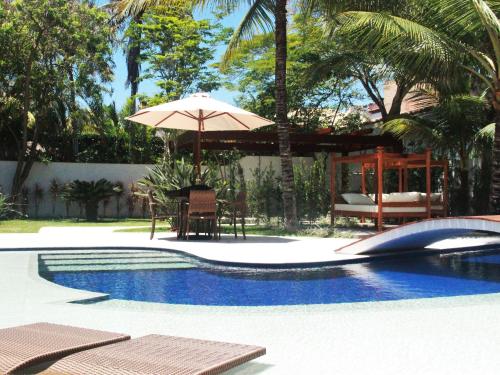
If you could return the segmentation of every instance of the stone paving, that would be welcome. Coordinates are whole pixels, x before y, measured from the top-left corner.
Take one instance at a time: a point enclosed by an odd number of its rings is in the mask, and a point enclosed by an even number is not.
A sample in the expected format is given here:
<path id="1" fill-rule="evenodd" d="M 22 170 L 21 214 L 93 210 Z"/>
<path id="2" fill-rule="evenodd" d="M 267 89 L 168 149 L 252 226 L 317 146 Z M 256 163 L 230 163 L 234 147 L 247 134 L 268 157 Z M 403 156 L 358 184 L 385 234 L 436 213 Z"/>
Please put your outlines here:
<path id="1" fill-rule="evenodd" d="M 268 355 L 229 372 L 234 375 L 266 374 L 387 374 L 497 374 L 500 366 L 500 294 L 398 301 L 347 304 L 258 307 L 218 307 L 177 305 L 111 300 L 86 305 L 69 303 L 76 300 L 100 297 L 101 294 L 66 288 L 49 282 L 38 275 L 38 251 L 12 251 L 0 251 L 0 291 L 1 299 L 0 328 L 38 321 L 42 321 L 129 333 L 135 337 L 151 333 L 166 334 L 260 345 L 267 347 Z M 24 234 L 0 235 L 0 246 L 5 249 L 16 247 L 25 248 L 59 246 L 131 246 L 172 247 L 201 256 L 254 261 L 258 256 L 277 261 L 282 257 L 287 260 L 322 259 L 337 246 L 352 240 L 268 238 L 252 237 L 246 242 L 227 238 L 221 242 L 178 242 L 161 234 L 158 239 L 150 242 L 146 233 L 112 233 L 108 230 L 65 231 L 59 228 L 43 230 L 40 234 Z M 446 241 L 435 246 L 478 245 L 492 240 L 471 238 Z M 72 250 L 66 254 L 88 253 L 84 259 L 90 259 L 96 255 L 90 250 Z M 119 256 L 124 250 L 107 250 Z M 47 260 L 58 258 L 47 256 Z"/>

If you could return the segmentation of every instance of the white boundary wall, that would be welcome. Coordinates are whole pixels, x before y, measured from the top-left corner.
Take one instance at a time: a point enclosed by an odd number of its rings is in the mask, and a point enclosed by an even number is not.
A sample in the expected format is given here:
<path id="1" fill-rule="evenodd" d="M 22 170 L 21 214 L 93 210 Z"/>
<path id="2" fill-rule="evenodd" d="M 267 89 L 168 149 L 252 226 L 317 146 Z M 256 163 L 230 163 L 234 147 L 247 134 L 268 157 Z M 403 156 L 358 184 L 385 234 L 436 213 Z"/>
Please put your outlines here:
<path id="1" fill-rule="evenodd" d="M 97 163 L 69 163 L 53 162 L 48 164 L 40 163 L 35 163 L 25 184 L 30 190 L 29 216 L 34 217 L 33 188 L 36 183 L 40 185 L 44 191 L 44 196 L 39 207 L 39 217 L 52 217 L 52 200 L 48 190 L 51 182 L 54 178 L 61 184 L 77 179 L 88 181 L 104 178 L 114 183 L 118 181 L 122 182 L 125 188 L 120 205 L 120 216 L 128 216 L 126 198 L 129 193 L 129 186 L 147 174 L 149 165 L 145 164 L 119 164 Z M 252 172 L 259 164 L 259 158 L 261 168 L 272 166 L 278 177 L 281 169 L 279 157 L 270 157 L 247 156 L 240 160 L 247 181 L 252 180 Z M 17 162 L 11 161 L 0 161 L 0 192 L 10 194 L 11 185 Z M 64 217 L 66 211 L 64 203 L 59 198 L 56 203 L 55 217 Z M 116 217 L 116 201 L 112 198 L 107 209 L 106 216 Z M 80 210 L 73 204 L 70 210 L 70 216 L 78 216 Z M 307 163 L 311 163 L 311 158 L 294 158 L 294 163 L 299 163 L 303 161 Z M 142 217 L 142 208 L 138 202 L 134 216 Z M 98 214 L 103 215 L 102 206 Z"/>

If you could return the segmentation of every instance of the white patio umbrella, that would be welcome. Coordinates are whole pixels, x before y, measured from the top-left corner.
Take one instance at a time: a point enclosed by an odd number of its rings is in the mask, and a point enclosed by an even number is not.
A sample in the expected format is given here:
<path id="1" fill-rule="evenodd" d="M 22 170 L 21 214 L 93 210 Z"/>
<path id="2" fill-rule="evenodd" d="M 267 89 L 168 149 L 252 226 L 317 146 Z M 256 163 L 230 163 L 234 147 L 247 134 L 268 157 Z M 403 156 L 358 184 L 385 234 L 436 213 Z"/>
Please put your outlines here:
<path id="1" fill-rule="evenodd" d="M 196 131 L 196 141 L 194 147 L 194 158 L 198 176 L 200 175 L 200 136 L 201 132 L 212 131 L 233 131 L 237 130 L 246 131 L 250 131 L 265 126 L 273 124 L 274 122 L 242 109 L 211 98 L 207 93 L 196 93 L 187 98 L 166 103 L 148 108 L 141 109 L 136 113 L 126 118 L 128 120 L 157 128 L 166 128 Z"/>

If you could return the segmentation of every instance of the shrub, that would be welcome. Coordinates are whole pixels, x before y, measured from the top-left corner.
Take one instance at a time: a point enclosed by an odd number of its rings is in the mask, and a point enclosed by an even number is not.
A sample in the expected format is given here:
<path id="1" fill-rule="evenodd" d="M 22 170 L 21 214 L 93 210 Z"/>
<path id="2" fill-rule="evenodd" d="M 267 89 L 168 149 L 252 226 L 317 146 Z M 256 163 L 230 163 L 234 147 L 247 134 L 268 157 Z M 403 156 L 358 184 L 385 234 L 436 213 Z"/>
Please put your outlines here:
<path id="1" fill-rule="evenodd" d="M 14 209 L 14 204 L 10 203 L 8 197 L 0 192 L 0 220 L 2 220 L 17 216 L 19 216 L 20 213 Z"/>
<path id="2" fill-rule="evenodd" d="M 103 200 L 108 199 L 114 194 L 112 183 L 105 179 L 101 179 L 96 182 L 94 181 L 86 181 L 74 180 L 70 185 L 68 191 L 68 199 L 72 201 L 78 202 L 81 206 L 85 208 L 85 213 L 87 221 L 97 221 L 99 202 Z"/>

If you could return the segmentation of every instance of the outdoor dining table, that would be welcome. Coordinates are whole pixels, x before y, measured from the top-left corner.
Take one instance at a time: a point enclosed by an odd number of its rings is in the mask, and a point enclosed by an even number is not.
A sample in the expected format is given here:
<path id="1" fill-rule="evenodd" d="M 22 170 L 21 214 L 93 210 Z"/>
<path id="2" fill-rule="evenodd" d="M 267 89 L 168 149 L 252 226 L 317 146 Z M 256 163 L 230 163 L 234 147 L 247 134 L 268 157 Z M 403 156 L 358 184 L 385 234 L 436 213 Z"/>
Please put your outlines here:
<path id="1" fill-rule="evenodd" d="M 202 184 L 196 184 L 191 186 L 185 187 L 178 189 L 167 191 L 166 195 L 170 198 L 177 200 L 177 221 L 178 225 L 177 236 L 178 239 L 183 239 L 186 237 L 185 228 L 187 214 L 187 210 L 189 203 L 189 195 L 192 190 L 211 190 L 212 188 L 206 185 Z"/>

